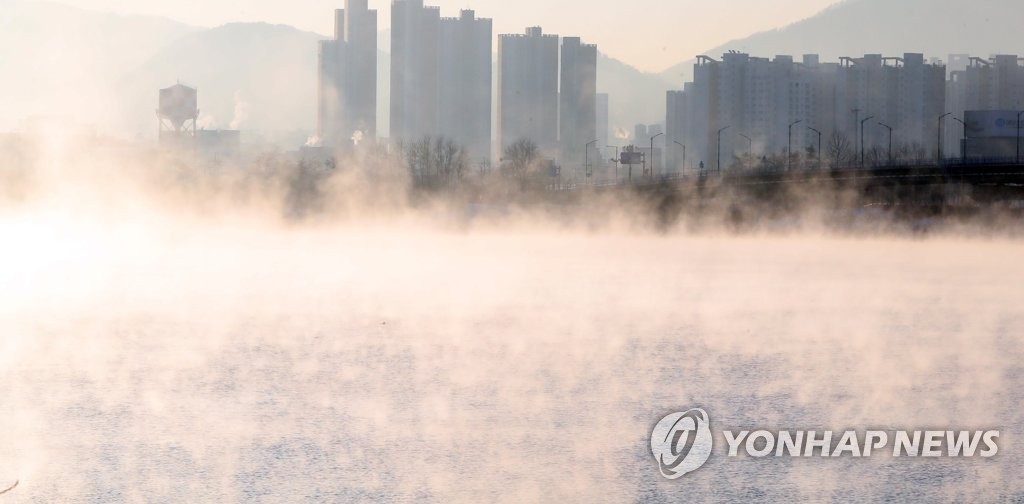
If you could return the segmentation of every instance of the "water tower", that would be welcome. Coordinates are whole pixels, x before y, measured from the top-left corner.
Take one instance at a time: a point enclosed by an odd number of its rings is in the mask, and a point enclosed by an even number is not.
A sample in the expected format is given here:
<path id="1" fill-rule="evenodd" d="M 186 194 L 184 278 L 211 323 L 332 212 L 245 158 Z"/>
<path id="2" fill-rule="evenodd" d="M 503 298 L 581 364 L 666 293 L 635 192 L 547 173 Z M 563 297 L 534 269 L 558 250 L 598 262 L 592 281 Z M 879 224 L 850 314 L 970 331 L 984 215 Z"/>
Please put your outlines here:
<path id="1" fill-rule="evenodd" d="M 196 89 L 178 83 L 173 86 L 159 91 L 159 107 L 156 112 L 159 124 L 159 139 L 161 143 L 183 143 L 196 136 L 196 124 L 199 113 Z"/>

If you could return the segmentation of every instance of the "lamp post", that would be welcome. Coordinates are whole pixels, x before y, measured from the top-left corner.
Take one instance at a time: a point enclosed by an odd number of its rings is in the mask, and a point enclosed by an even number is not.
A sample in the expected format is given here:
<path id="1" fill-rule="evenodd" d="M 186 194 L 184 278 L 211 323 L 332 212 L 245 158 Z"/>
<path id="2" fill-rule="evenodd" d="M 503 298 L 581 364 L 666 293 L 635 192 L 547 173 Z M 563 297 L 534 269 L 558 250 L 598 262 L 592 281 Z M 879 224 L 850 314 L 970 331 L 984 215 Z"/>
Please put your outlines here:
<path id="1" fill-rule="evenodd" d="M 967 142 L 967 126 L 965 122 L 958 118 L 953 117 L 953 119 L 961 124 L 963 128 L 963 133 L 961 151 L 961 164 L 966 164 Z"/>
<path id="2" fill-rule="evenodd" d="M 618 169 L 619 163 L 619 146 L 606 145 L 606 148 L 615 148 L 615 158 L 612 160 L 615 164 L 615 171 L 616 181 L 618 181 L 619 173 Z"/>
<path id="3" fill-rule="evenodd" d="M 943 159 L 943 138 L 942 131 L 943 120 L 948 116 L 952 115 L 952 112 L 948 112 L 938 117 L 938 132 L 937 163 L 941 166 Z"/>
<path id="4" fill-rule="evenodd" d="M 792 133 L 792 128 L 793 126 L 803 122 L 803 120 L 797 120 L 797 121 L 790 123 L 788 129 L 787 157 L 787 170 L 788 172 L 791 168 L 792 157 L 791 153 Z"/>
<path id="5" fill-rule="evenodd" d="M 595 144 L 599 141 L 595 139 L 594 141 L 588 142 L 585 146 L 585 166 L 584 164 L 585 171 L 585 175 L 587 178 L 591 178 L 592 174 L 589 163 L 589 147 L 594 144 Z"/>
<path id="6" fill-rule="evenodd" d="M 859 108 L 855 108 L 850 111 L 855 115 L 854 129 L 855 145 L 854 157 L 856 153 L 859 148 L 858 141 L 859 143 L 859 138 L 857 132 L 857 124 L 859 121 L 859 112 L 862 110 Z"/>
<path id="7" fill-rule="evenodd" d="M 745 135 L 740 133 L 739 136 L 747 140 L 748 142 L 748 156 L 752 156 L 752 139 L 749 137 Z"/>
<path id="8" fill-rule="evenodd" d="M 654 144 L 654 140 L 659 137 L 664 135 L 664 133 L 659 133 L 650 138 L 650 144 L 651 166 L 651 177 L 653 180 L 654 176 L 656 167 L 655 165 Z"/>
<path id="9" fill-rule="evenodd" d="M 860 121 L 860 133 L 861 141 L 860 139 L 861 161 L 860 165 L 863 170 L 865 162 L 865 157 L 864 153 L 865 149 L 864 132 L 864 124 L 868 121 L 874 118 L 876 116 L 870 116 Z"/>
<path id="10" fill-rule="evenodd" d="M 681 172 L 685 172 L 686 166 L 686 146 L 683 144 L 677 141 L 673 140 L 673 143 L 683 148 L 683 157 L 682 164 L 683 166 Z"/>
<path id="11" fill-rule="evenodd" d="M 717 135 L 717 169 L 720 175 L 721 173 L 721 136 L 722 132 L 732 127 L 731 126 L 727 126 L 718 130 Z"/>
<path id="12" fill-rule="evenodd" d="M 816 153 L 818 164 L 818 168 L 821 169 L 821 154 L 822 134 L 820 131 L 812 127 L 808 127 L 808 129 L 817 134 L 818 140 L 818 147 Z"/>
<path id="13" fill-rule="evenodd" d="M 891 167 L 893 161 L 892 150 L 892 136 L 893 128 L 886 124 L 880 122 L 877 124 L 888 129 L 888 163 Z"/>

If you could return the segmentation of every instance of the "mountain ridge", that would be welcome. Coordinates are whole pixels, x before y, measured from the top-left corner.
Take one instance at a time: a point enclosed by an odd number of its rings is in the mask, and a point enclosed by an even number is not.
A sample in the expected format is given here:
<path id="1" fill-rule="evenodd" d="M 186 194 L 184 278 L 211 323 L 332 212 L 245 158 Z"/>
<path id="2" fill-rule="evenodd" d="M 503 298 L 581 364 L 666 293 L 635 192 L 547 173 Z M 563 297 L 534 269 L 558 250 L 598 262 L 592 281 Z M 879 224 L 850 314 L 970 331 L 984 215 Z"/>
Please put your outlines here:
<path id="1" fill-rule="evenodd" d="M 817 14 L 778 29 L 764 31 L 714 47 L 702 53 L 715 59 L 731 49 L 766 58 L 781 54 L 797 56 L 807 53 L 820 55 L 824 61 L 834 61 L 843 56 L 859 56 L 872 53 L 899 55 L 908 52 L 916 52 L 945 60 L 949 54 L 969 53 L 978 57 L 1003 52 L 1024 52 L 1024 48 L 1015 39 L 1021 17 L 1020 0 L 977 0 L 968 8 L 953 0 L 843 0 L 824 9 Z M 660 72 L 663 77 L 678 85 L 692 77 L 692 66 L 697 55 Z M 970 37 L 956 35 L 967 31 Z"/>
<path id="2" fill-rule="evenodd" d="M 317 42 L 329 37 L 283 24 L 252 22 L 229 23 L 211 28 L 194 27 L 163 18 L 102 13 L 54 4 L 0 0 L 0 6 L 18 4 L 7 18 L 9 27 L 21 27 L 0 33 L 0 48 L 57 43 L 40 55 L 23 52 L 20 59 L 0 57 L 0 68 L 15 78 L 0 84 L 0 107 L 10 111 L 0 129 L 17 129 L 19 120 L 39 115 L 70 116 L 79 122 L 115 130 L 122 136 L 155 137 L 156 123 L 154 116 L 157 90 L 181 80 L 200 90 L 200 128 L 246 128 L 249 140 L 272 134 L 278 143 L 303 143 L 316 129 Z M 663 114 L 664 90 L 671 86 L 660 77 L 603 55 L 599 59 L 599 91 L 611 93 L 610 125 L 631 130 L 634 122 L 658 122 Z M 379 50 L 379 129 L 386 131 L 390 54 Z M 50 65 L 51 54 L 65 57 Z M 67 33 L 76 34 L 77 41 L 68 40 Z M 55 26 L 48 25 L 55 19 L 61 21 Z"/>

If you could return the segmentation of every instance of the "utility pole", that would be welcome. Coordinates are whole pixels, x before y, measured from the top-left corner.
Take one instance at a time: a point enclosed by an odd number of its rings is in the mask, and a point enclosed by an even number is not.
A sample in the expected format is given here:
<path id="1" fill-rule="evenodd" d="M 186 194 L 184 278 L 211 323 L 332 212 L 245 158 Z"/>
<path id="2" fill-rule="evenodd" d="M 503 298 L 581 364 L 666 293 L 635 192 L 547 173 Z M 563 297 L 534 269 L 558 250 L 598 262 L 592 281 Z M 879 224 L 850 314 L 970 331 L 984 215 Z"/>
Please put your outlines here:
<path id="1" fill-rule="evenodd" d="M 943 161 L 943 131 L 942 127 L 944 119 L 952 114 L 952 112 L 948 112 L 938 117 L 938 145 L 937 149 L 938 153 L 937 158 L 937 162 L 940 166 Z"/>
<path id="2" fill-rule="evenodd" d="M 650 144 L 651 166 L 651 178 L 654 179 L 655 169 L 654 143 L 655 139 L 665 134 L 663 133 L 659 133 L 650 138 Z"/>
<path id="3" fill-rule="evenodd" d="M 584 164 L 585 171 L 585 175 L 588 179 L 592 177 L 592 171 L 590 170 L 589 159 L 589 147 L 594 144 L 598 143 L 598 140 L 594 140 L 589 142 L 585 145 L 585 166 Z"/>
<path id="4" fill-rule="evenodd" d="M 859 114 L 861 110 L 860 108 L 855 108 L 851 110 L 855 115 L 854 130 L 855 144 L 854 157 L 859 149 L 859 138 L 857 132 L 857 125 L 859 121 Z"/>
<path id="5" fill-rule="evenodd" d="M 957 119 L 954 115 L 953 119 L 961 124 L 963 128 L 963 135 L 961 149 L 961 164 L 966 164 L 967 142 L 967 126 L 965 122 L 958 118 Z"/>
<path id="6" fill-rule="evenodd" d="M 739 136 L 747 140 L 748 142 L 748 156 L 752 156 L 752 139 L 749 137 L 745 135 L 740 133 Z"/>
<path id="7" fill-rule="evenodd" d="M 717 137 L 717 168 L 720 175 L 721 173 L 721 136 L 722 132 L 730 128 L 732 126 L 727 126 L 718 130 Z"/>
<path id="8" fill-rule="evenodd" d="M 686 168 L 686 146 L 677 141 L 673 140 L 673 142 L 677 145 L 682 147 L 683 151 L 682 169 L 681 172 L 685 172 Z"/>
<path id="9" fill-rule="evenodd" d="M 615 174 L 616 180 L 618 183 L 619 173 L 618 169 L 619 167 L 619 146 L 606 145 L 606 148 L 615 148 L 615 158 L 612 160 L 615 164 Z"/>
<path id="10" fill-rule="evenodd" d="M 879 125 L 888 129 L 888 163 L 891 167 L 893 162 L 892 149 L 892 136 L 893 128 L 886 124 L 879 122 Z"/>
<path id="11" fill-rule="evenodd" d="M 642 157 L 642 176 L 646 176 L 647 172 L 647 157 L 645 153 Z M 637 145 L 635 147 L 640 150 L 643 155 L 642 148 L 639 147 L 639 138 L 635 138 L 636 142 Z M 631 175 L 630 178 L 631 180 Z"/>
<path id="12" fill-rule="evenodd" d="M 812 127 L 808 127 L 808 129 L 817 134 L 818 140 L 818 147 L 816 153 L 818 168 L 820 170 L 822 165 L 821 162 L 821 155 L 822 137 L 822 133 L 818 130 Z"/>
<path id="13" fill-rule="evenodd" d="M 791 171 L 791 165 L 792 157 L 791 153 L 792 135 L 792 127 L 795 125 L 803 122 L 803 120 L 797 120 L 797 121 L 790 123 L 788 129 L 787 157 L 787 171 Z"/>
<path id="14" fill-rule="evenodd" d="M 865 163 L 865 157 L 864 152 L 865 148 L 864 133 L 864 124 L 868 121 L 874 118 L 876 116 L 870 116 L 860 121 L 860 126 L 861 146 L 860 144 L 861 152 L 861 167 L 863 170 Z"/>

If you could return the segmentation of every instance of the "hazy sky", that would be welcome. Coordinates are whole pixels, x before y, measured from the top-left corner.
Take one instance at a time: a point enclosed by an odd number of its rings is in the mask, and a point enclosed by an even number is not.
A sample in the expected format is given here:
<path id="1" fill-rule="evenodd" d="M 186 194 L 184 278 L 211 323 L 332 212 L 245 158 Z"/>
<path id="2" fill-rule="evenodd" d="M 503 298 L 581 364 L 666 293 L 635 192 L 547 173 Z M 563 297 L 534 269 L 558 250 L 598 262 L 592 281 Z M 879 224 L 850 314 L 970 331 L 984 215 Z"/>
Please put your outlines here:
<path id="1" fill-rule="evenodd" d="M 565 35 L 581 35 L 587 42 L 597 43 L 602 51 L 645 70 L 659 71 L 717 45 L 759 31 L 776 28 L 812 15 L 838 0 L 736 0 L 729 2 L 709 2 L 705 0 L 635 0 L 622 2 L 580 0 L 427 0 L 427 4 L 440 6 L 444 16 L 455 16 L 460 8 L 473 8 L 480 16 L 494 18 L 496 31 L 500 33 L 519 32 L 527 25 L 541 25 L 548 31 Z M 91 9 L 130 14 L 158 15 L 201 26 L 214 26 L 233 21 L 262 21 L 287 24 L 325 34 L 332 31 L 331 13 L 333 8 L 343 5 L 343 0 L 306 0 L 298 2 L 282 2 L 278 0 L 178 0 L 173 2 L 149 0 L 59 0 L 55 2 Z M 381 29 L 389 24 L 390 0 L 370 0 L 371 7 L 379 10 Z"/>

